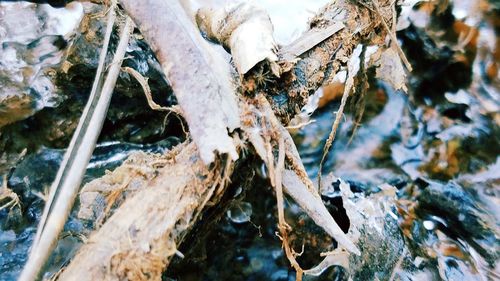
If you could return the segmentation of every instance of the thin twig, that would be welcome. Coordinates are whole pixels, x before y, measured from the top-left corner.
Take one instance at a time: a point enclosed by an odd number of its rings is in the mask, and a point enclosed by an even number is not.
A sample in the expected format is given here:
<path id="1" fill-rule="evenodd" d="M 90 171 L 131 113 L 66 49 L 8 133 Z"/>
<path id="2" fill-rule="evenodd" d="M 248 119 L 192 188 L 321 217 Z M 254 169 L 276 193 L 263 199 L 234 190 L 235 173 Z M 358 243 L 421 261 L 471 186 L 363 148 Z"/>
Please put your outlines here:
<path id="1" fill-rule="evenodd" d="M 301 123 L 294 125 L 286 126 L 285 129 L 289 130 L 293 130 L 300 129 L 307 126 L 308 125 L 309 125 L 316 122 L 316 120 L 312 119 L 314 120 L 310 120 L 306 122 Z"/>
<path id="2" fill-rule="evenodd" d="M 107 26 L 102 49 L 101 49 L 98 66 L 87 105 L 86 105 L 78 126 L 74 134 L 57 175 L 51 187 L 48 199 L 46 201 L 44 210 L 38 226 L 36 235 L 32 247 L 35 248 L 39 241 L 47 219 L 48 214 L 49 214 L 60 185 L 59 184 L 63 177 L 64 167 L 70 164 L 71 160 L 76 152 L 75 147 L 77 146 L 77 142 L 83 131 L 83 121 L 88 118 L 89 112 L 92 108 L 93 103 L 98 100 L 97 90 L 101 88 L 102 84 L 103 74 L 105 66 L 105 61 L 114 24 L 116 20 L 116 15 L 114 7 L 110 7 L 108 13 Z"/>
<path id="3" fill-rule="evenodd" d="M 117 78 L 120 71 L 121 62 L 126 52 L 130 36 L 132 21 L 127 17 L 121 32 L 119 41 L 113 61 L 114 65 L 110 69 L 100 92 L 96 90 L 100 88 L 101 73 L 97 73 L 95 85 L 95 95 L 90 97 L 73 138 L 62 165 L 52 186 L 51 197 L 45 208 L 46 219 L 40 223 L 38 231 L 38 238 L 34 243 L 28 260 L 19 279 L 21 281 L 29 281 L 35 279 L 55 246 L 59 235 L 70 212 L 86 169 L 102 127 Z M 114 16 L 110 15 L 109 23 L 114 22 Z"/>
<path id="4" fill-rule="evenodd" d="M 321 160 L 319 164 L 318 179 L 318 191 L 322 190 L 321 189 L 321 177 L 323 165 L 326 158 L 336 136 L 336 133 L 342 117 L 346 103 L 353 85 L 353 83 L 346 82 L 346 83 L 340 106 L 336 114 L 336 117 L 332 126 L 331 131 L 323 149 L 323 152 Z"/>
<path id="5" fill-rule="evenodd" d="M 153 100 L 151 90 L 149 86 L 147 78 L 143 77 L 139 72 L 132 68 L 128 67 L 123 67 L 122 70 L 123 71 L 133 76 L 140 84 L 146 97 L 148 104 L 149 105 L 151 109 L 161 111 L 170 111 L 171 109 L 167 107 L 164 107 L 159 105 Z"/>
<path id="6" fill-rule="evenodd" d="M 406 56 L 399 45 L 398 42 L 395 32 L 394 31 L 390 29 L 381 12 L 378 0 L 373 0 L 373 4 L 377 13 L 381 19 L 381 21 L 384 27 L 388 33 L 401 59 L 405 65 L 409 72 L 413 71 L 412 70 L 412 67 Z M 392 18 L 397 17 L 395 16 L 397 15 L 393 14 Z"/>

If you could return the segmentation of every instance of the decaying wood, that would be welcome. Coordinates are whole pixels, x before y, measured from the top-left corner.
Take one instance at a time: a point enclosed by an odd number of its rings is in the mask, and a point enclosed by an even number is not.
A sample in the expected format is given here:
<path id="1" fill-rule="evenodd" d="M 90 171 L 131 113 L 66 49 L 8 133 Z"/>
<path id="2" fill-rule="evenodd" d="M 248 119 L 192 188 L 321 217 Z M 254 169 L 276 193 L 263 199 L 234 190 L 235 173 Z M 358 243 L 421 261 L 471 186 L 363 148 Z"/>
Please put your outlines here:
<path id="1" fill-rule="evenodd" d="M 329 26 L 323 29 L 313 29 L 309 30 L 300 37 L 295 41 L 288 45 L 280 49 L 279 53 L 280 57 L 284 60 L 291 61 L 297 58 L 323 41 L 330 37 L 337 32 L 344 28 L 344 24 L 341 22 L 336 22 Z"/>
<path id="2" fill-rule="evenodd" d="M 143 186 L 129 198 L 123 204 L 98 231 L 91 236 L 88 241 L 79 251 L 73 262 L 68 266 L 60 276 L 58 280 L 161 280 L 161 274 L 168 264 L 171 257 L 176 254 L 177 244 L 198 215 L 217 189 L 227 184 L 227 180 L 224 175 L 230 174 L 230 165 L 220 166 L 216 163 L 217 168 L 209 169 L 197 155 L 195 143 L 181 145 L 158 162 L 165 166 L 157 171 L 158 175 L 153 180 L 145 182 Z"/>
<path id="3" fill-rule="evenodd" d="M 235 146 L 228 134 L 228 130 L 232 131 L 239 127 L 239 116 L 234 87 L 231 83 L 229 64 L 221 55 L 213 51 L 190 19 L 177 0 L 167 0 L 163 1 L 151 0 L 140 1 L 126 0 L 120 0 L 121 5 L 134 20 L 157 57 L 163 69 L 165 75 L 174 92 L 188 124 L 191 136 L 198 147 L 201 158 L 207 164 L 213 162 L 216 152 L 229 154 L 235 161 L 238 157 Z"/>
<path id="4" fill-rule="evenodd" d="M 254 101 L 250 98 L 236 97 L 234 88 L 228 82 L 228 70 L 218 68 L 229 65 L 221 60 L 208 46 L 176 0 L 151 0 L 143 1 L 121 0 L 122 6 L 134 20 L 159 59 L 166 76 L 174 91 L 187 121 L 194 143 L 187 145 L 160 170 L 157 177 L 125 201 L 100 229 L 93 234 L 61 276 L 61 280 L 116 280 L 125 278 L 131 280 L 160 280 L 161 273 L 168 265 L 170 259 L 175 253 L 177 246 L 212 196 L 223 191 L 233 167 L 230 160 L 225 161 L 228 166 L 222 167 L 214 152 L 229 154 L 231 159 L 238 159 L 237 147 L 253 147 L 260 158 L 267 159 L 270 179 L 275 187 L 282 177 L 284 189 L 312 216 L 323 217 L 313 205 L 319 202 L 319 197 L 304 169 L 291 138 L 281 139 L 271 135 L 267 139 L 259 129 L 258 120 L 262 119 L 259 112 L 246 111 Z M 255 92 L 264 94 L 272 106 L 272 119 L 278 117 L 283 125 L 273 128 L 276 132 L 285 132 L 284 127 L 306 102 L 308 97 L 321 85 L 330 81 L 341 66 L 345 66 L 355 47 L 360 43 L 383 44 L 386 34 L 380 23 L 380 17 L 354 1 L 344 0 L 329 4 L 312 22 L 313 29 L 324 29 L 340 23 L 346 26 L 301 55 L 300 60 L 274 83 L 267 83 L 265 90 L 257 88 Z M 333 219 L 324 221 L 315 220 L 344 247 L 354 253 L 359 253 L 358 249 L 337 227 Z M 286 172 L 293 171 L 294 176 L 280 175 L 283 168 L 283 147 L 285 147 Z M 388 0 L 379 2 L 381 12 L 392 10 Z M 241 141 L 235 133 L 231 138 L 226 130 L 238 129 L 245 138 Z M 245 130 L 245 122 L 257 122 L 256 130 Z M 214 162 L 210 170 L 204 163 Z M 247 80 L 255 79 L 250 71 Z M 274 159 L 277 151 L 279 160 Z"/>
<path id="5" fill-rule="evenodd" d="M 356 46 L 361 43 L 369 45 L 383 45 L 387 34 L 386 30 L 381 25 L 381 17 L 364 6 L 359 4 L 355 1 L 335 1 L 328 5 L 310 21 L 311 30 L 305 33 L 304 36 L 342 23 L 345 27 L 301 55 L 299 60 L 288 73 L 283 73 L 281 77 L 273 83 L 269 83 L 257 90 L 265 93 L 276 115 L 284 125 L 288 124 L 307 102 L 309 97 L 322 85 L 326 85 L 332 82 L 334 76 L 342 66 L 346 66 L 347 62 Z M 384 0 L 379 2 L 380 11 L 387 19 L 392 17 L 392 5 L 394 1 Z M 299 39 L 288 46 L 283 47 L 283 50 L 303 49 L 297 45 L 303 44 L 303 40 Z"/>

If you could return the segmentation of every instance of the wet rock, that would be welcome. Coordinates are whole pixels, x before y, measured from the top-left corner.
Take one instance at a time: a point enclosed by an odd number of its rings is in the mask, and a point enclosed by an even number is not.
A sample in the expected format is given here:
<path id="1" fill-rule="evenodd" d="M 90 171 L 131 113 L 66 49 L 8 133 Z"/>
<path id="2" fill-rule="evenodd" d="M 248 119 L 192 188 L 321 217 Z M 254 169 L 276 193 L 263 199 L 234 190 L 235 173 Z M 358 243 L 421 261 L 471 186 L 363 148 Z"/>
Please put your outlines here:
<path id="1" fill-rule="evenodd" d="M 32 243 L 36 230 L 32 227 L 27 227 L 19 233 L 12 230 L 4 230 L 0 231 L 0 269 L 2 273 L 0 277 L 1 280 L 16 280 L 21 270 L 27 259 L 27 252 Z"/>
<path id="2" fill-rule="evenodd" d="M 32 194 L 36 193 L 43 194 L 48 188 L 54 179 L 59 166 L 63 158 L 64 151 L 47 149 L 41 151 L 39 154 L 29 155 L 18 165 L 9 179 L 9 186 L 17 193 L 21 194 L 26 201 L 29 197 L 31 200 L 35 199 Z"/>
<path id="3" fill-rule="evenodd" d="M 488 280 L 497 266 L 497 261 L 500 253 L 498 237 L 499 237 L 497 224 L 495 219 L 492 215 L 492 211 L 478 196 L 475 188 L 464 188 L 453 181 L 443 184 L 418 178 L 415 184 L 406 188 L 398 204 L 400 213 L 403 219 L 400 223 L 403 232 L 407 238 L 411 249 L 414 256 L 429 260 L 425 267 L 445 280 L 456 280 L 456 278 L 474 279 L 481 278 Z"/>
<path id="4" fill-rule="evenodd" d="M 452 182 L 442 185 L 432 182 L 424 188 L 417 197 L 419 205 L 417 213 L 420 217 L 433 216 L 442 219 L 437 221 L 444 233 L 451 237 L 458 237 L 466 241 L 481 255 L 491 264 L 494 264 L 499 255 L 500 251 L 496 230 L 494 219 L 485 211 L 478 208 L 477 201 L 474 194 L 474 190 L 467 191 L 457 184 Z"/>
<path id="5" fill-rule="evenodd" d="M 27 156 L 15 169 L 9 179 L 9 185 L 16 193 L 21 194 L 25 200 L 32 200 L 46 193 L 56 174 L 64 155 L 65 150 L 44 148 L 38 153 Z M 141 145 L 115 142 L 99 144 L 91 158 L 83 182 L 87 182 L 95 178 L 103 175 L 105 171 L 113 169 L 122 163 L 133 152 L 141 151 L 155 153 L 162 153 L 179 143 L 174 139 L 168 139 L 153 145 Z"/>
<path id="6" fill-rule="evenodd" d="M 388 280 L 394 270 L 398 270 L 399 265 L 398 261 L 403 258 L 406 258 L 409 252 L 399 228 L 395 211 L 396 188 L 387 184 L 379 186 L 380 192 L 374 193 L 370 195 L 356 194 L 352 193 L 348 184 L 341 182 L 340 187 L 344 207 L 346 210 L 352 226 L 348 233 L 352 239 L 360 249 L 361 256 L 349 255 L 349 265 L 347 269 L 351 277 L 355 280 Z"/>
<path id="7" fill-rule="evenodd" d="M 8 124 L 25 118 L 33 114 L 37 111 L 47 106 L 53 106 L 56 93 L 54 84 L 51 78 L 51 68 L 59 66 L 63 59 L 65 51 L 72 41 L 71 37 L 73 36 L 83 16 L 83 9 L 81 3 L 73 3 L 63 8 L 54 8 L 46 4 L 37 5 L 24 2 L 1 2 L 0 8 L 0 82 L 3 86 L 0 90 L 0 128 Z"/>
<path id="8" fill-rule="evenodd" d="M 88 98 L 97 66 L 100 51 L 106 26 L 105 6 L 87 2 L 82 3 L 85 14 L 81 22 L 80 29 L 74 40 L 62 66 L 55 71 L 51 71 L 48 80 L 54 89 L 52 104 L 35 113 L 31 110 L 33 103 L 30 96 L 14 97 L 12 103 L 0 103 L 0 115 L 3 107 L 10 106 L 24 116 L 35 114 L 24 120 L 4 126 L 0 135 L 0 174 L 5 174 L 17 162 L 19 154 L 26 150 L 28 155 L 37 151 L 42 147 L 63 149 L 67 147 Z M 126 73 L 121 73 L 116 86 L 100 138 L 100 142 L 111 141 L 121 141 L 137 143 L 155 143 L 169 136 L 184 138 L 181 119 L 172 114 L 165 118 L 166 113 L 150 109 L 140 84 Z M 136 34 L 130 42 L 127 55 L 128 59 L 124 61 L 124 66 L 132 67 L 148 79 L 154 101 L 163 106 L 174 105 L 176 101 L 164 78 L 160 67 L 152 52 L 140 36 Z M 5 114 L 5 117 L 13 122 L 18 119 L 16 114 Z M 117 35 L 113 33 L 111 40 L 111 49 L 116 43 Z M 27 7 L 35 7 L 38 5 L 23 3 Z M 23 108 L 29 108 L 26 115 Z"/>

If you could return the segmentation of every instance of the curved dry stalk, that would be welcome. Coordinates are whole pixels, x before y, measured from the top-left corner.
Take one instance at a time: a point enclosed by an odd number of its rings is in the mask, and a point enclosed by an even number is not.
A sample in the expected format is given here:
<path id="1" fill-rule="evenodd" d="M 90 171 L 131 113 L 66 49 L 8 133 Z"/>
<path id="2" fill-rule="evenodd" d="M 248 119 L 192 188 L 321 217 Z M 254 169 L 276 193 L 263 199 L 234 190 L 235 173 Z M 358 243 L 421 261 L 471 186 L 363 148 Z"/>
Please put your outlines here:
<path id="1" fill-rule="evenodd" d="M 296 271 L 296 280 L 301 281 L 303 274 L 304 270 L 300 266 L 296 260 L 295 255 L 293 250 L 290 246 L 288 239 L 288 231 L 290 230 L 290 226 L 286 222 L 284 215 L 284 203 L 283 190 L 282 179 L 284 170 L 285 154 L 285 143 L 283 137 L 280 136 L 278 142 L 278 160 L 276 166 L 275 175 L 275 184 L 277 204 L 278 214 L 278 226 L 281 236 L 283 246 L 287 257 L 292 266 Z"/>
<path id="2" fill-rule="evenodd" d="M 148 79 L 142 76 L 139 72 L 134 69 L 130 67 L 122 67 L 122 71 L 123 71 L 130 74 L 131 75 L 138 81 L 142 88 L 147 100 L 148 104 L 149 105 L 151 109 L 161 111 L 168 111 L 172 110 L 170 108 L 161 106 L 156 103 L 153 99 L 152 95 L 151 90 L 148 83 Z"/>
<path id="3" fill-rule="evenodd" d="M 321 190 L 321 186 L 322 170 L 324 162 L 333 143 L 335 139 L 337 130 L 339 125 L 340 125 L 340 121 L 343 115 L 344 109 L 347 102 L 347 98 L 348 98 L 353 85 L 352 77 L 349 77 L 344 89 L 344 91 L 338 111 L 336 113 L 336 117 L 332 126 L 330 133 L 323 149 L 323 152 L 321 160 L 319 164 L 318 179 L 318 190 Z"/>
<path id="4" fill-rule="evenodd" d="M 127 17 L 120 35 L 120 40 L 113 61 L 101 90 L 99 90 L 102 78 L 102 72 L 98 72 L 93 87 L 96 91 L 91 96 L 84 111 L 60 169 L 51 189 L 51 195 L 44 209 L 44 214 L 37 230 L 37 236 L 32 247 L 27 263 L 24 268 L 19 279 L 23 281 L 34 280 L 45 263 L 56 243 L 59 235 L 63 228 L 72 207 L 81 182 L 103 124 L 112 94 L 128 44 L 132 25 L 132 21 Z M 110 14 L 108 23 L 112 26 L 115 16 Z M 113 8 L 110 13 L 114 14 Z"/>

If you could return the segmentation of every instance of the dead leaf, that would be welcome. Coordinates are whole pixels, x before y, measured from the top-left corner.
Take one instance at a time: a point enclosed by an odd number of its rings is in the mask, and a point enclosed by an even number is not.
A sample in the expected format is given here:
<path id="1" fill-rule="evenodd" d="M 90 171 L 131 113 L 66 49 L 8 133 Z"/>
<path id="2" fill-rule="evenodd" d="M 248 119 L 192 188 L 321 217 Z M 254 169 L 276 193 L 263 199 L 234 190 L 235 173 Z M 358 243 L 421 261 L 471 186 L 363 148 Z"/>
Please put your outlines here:
<path id="1" fill-rule="evenodd" d="M 382 53 L 378 63 L 378 67 L 376 73 L 376 77 L 388 83 L 396 90 L 400 90 L 407 91 L 406 82 L 406 73 L 404 67 L 400 58 L 397 52 L 393 48 L 389 48 Z"/>

